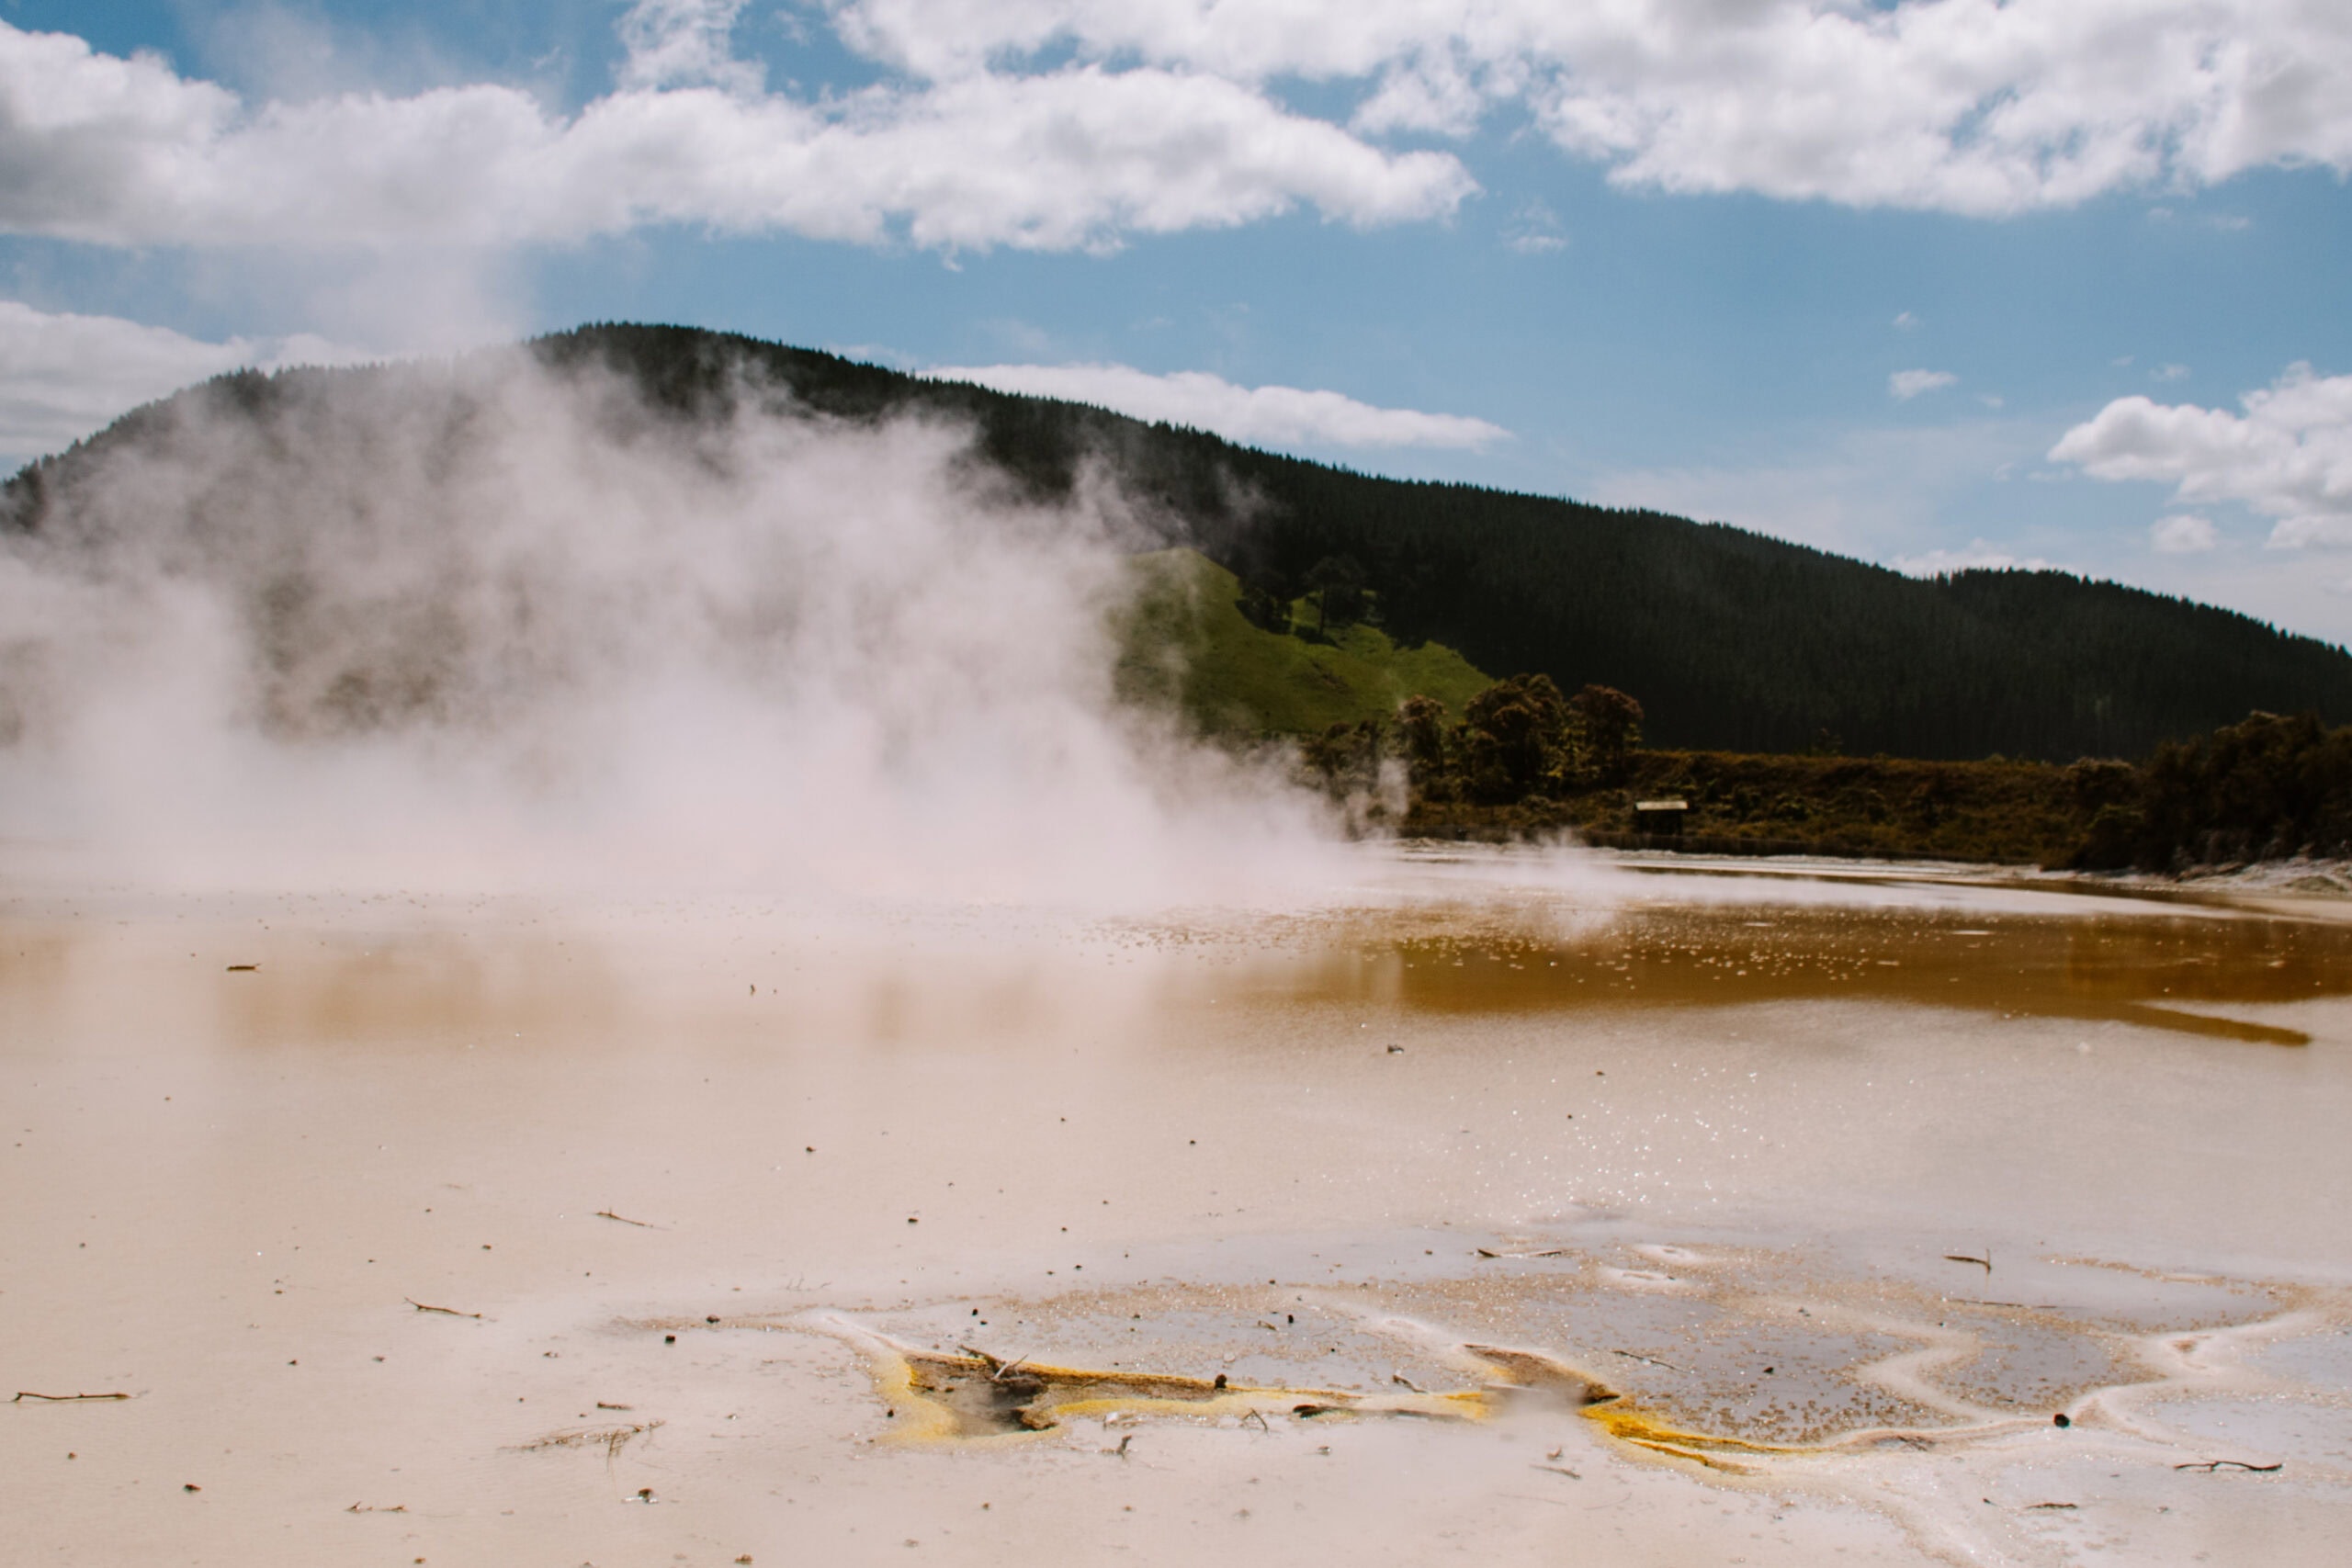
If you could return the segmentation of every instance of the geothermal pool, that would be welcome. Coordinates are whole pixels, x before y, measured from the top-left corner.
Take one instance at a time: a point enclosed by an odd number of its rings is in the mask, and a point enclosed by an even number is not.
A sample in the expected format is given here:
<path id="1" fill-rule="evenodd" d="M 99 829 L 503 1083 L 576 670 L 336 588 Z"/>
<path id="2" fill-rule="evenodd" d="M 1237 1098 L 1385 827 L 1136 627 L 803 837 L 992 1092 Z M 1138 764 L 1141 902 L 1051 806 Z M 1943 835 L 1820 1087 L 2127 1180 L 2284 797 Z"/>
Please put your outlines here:
<path id="1" fill-rule="evenodd" d="M 686 1564 L 915 1562 L 2335 1563 L 2352 1522 L 2352 921 L 2325 899 L 2188 902 L 1932 873 L 1374 851 L 1316 898 L 1119 913 L 950 903 L 119 893 L 16 877 L 0 908 L 0 1397 L 8 1556 L 25 1563 Z"/>

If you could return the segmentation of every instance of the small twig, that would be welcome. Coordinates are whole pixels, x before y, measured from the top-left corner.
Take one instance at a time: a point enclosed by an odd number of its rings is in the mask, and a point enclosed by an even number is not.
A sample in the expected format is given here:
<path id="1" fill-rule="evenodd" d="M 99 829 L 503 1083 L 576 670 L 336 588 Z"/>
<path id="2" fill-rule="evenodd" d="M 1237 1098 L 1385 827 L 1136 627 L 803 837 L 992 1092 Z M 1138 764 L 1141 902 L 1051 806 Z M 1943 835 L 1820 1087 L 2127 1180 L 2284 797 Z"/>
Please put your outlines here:
<path id="1" fill-rule="evenodd" d="M 1541 1463 L 1536 1463 L 1531 1467 L 1543 1471 L 1562 1474 L 1573 1479 L 1581 1479 L 1580 1474 L 1572 1469 L 1561 1466 Z"/>
<path id="2" fill-rule="evenodd" d="M 2028 1506 L 2024 1511 L 2056 1510 L 2075 1510 L 2079 1506 L 2070 1502 L 2042 1502 Z"/>
<path id="3" fill-rule="evenodd" d="M 1943 1254 L 1945 1260 L 1982 1267 L 1989 1277 L 1994 1268 L 1989 1247 L 1983 1257 L 1957 1254 Z"/>
<path id="4" fill-rule="evenodd" d="M 1612 1349 L 1614 1354 L 1664 1369 L 1687 1373 L 1688 1370 L 1659 1359 L 1623 1349 Z"/>
<path id="5" fill-rule="evenodd" d="M 598 1400 L 595 1404 L 596 1409 L 622 1412 L 632 1411 L 634 1406 L 625 1404 L 609 1403 Z"/>
<path id="6" fill-rule="evenodd" d="M 54 1403 L 122 1401 L 130 1399 L 132 1395 L 127 1393 L 113 1392 L 94 1393 L 79 1393 L 64 1395 L 57 1395 L 28 1391 L 19 1391 L 14 1394 L 11 1403 L 17 1403 L 28 1398 L 39 1401 Z"/>
<path id="7" fill-rule="evenodd" d="M 1105 1454 L 1124 1459 L 1128 1456 L 1128 1451 L 1134 1434 L 1130 1433 L 1122 1436 L 1116 1448 L 1101 1450 Z"/>
<path id="8" fill-rule="evenodd" d="M 356 1514 L 374 1512 L 397 1513 L 406 1513 L 407 1509 L 404 1505 L 388 1506 L 379 1506 L 356 1503 L 347 1508 L 346 1512 Z"/>
<path id="9" fill-rule="evenodd" d="M 1428 1392 L 1413 1382 L 1399 1371 L 1392 1371 L 1392 1382 L 1401 1385 L 1416 1394 L 1423 1394 Z"/>
<path id="10" fill-rule="evenodd" d="M 609 1463 L 629 1441 L 665 1425 L 661 1420 L 646 1423 L 605 1428 L 579 1428 L 553 1433 L 529 1443 L 516 1446 L 514 1451 L 540 1451 L 552 1449 L 603 1447 Z"/>
<path id="11" fill-rule="evenodd" d="M 2179 1463 L 2175 1466 L 2176 1471 L 2200 1471 L 2211 1473 L 2225 1467 L 2251 1472 L 2263 1473 L 2279 1472 L 2283 1467 L 2283 1461 L 2265 1465 L 2259 1465 L 2233 1460 L 2225 1459 L 2208 1461 Z"/>
<path id="12" fill-rule="evenodd" d="M 609 1210 L 595 1211 L 595 1216 L 604 1218 L 640 1228 L 663 1228 L 647 1222 L 641 1222 L 620 1215 Z"/>
<path id="13" fill-rule="evenodd" d="M 483 1314 L 477 1312 L 469 1313 L 446 1307 L 420 1303 L 411 1298 L 402 1298 L 418 1312 L 448 1315 L 479 1320 L 483 1319 Z"/>
<path id="14" fill-rule="evenodd" d="M 1252 1408 L 1244 1413 L 1238 1425 L 1245 1425 L 1253 1418 L 1257 1421 L 1262 1431 L 1271 1432 L 1271 1428 L 1261 1412 Z"/>
<path id="15" fill-rule="evenodd" d="M 1481 1247 L 1476 1250 L 1479 1257 L 1494 1259 L 1524 1259 L 1569 1256 L 1571 1248 L 1554 1248 L 1518 1252 L 1505 1252 Z"/>

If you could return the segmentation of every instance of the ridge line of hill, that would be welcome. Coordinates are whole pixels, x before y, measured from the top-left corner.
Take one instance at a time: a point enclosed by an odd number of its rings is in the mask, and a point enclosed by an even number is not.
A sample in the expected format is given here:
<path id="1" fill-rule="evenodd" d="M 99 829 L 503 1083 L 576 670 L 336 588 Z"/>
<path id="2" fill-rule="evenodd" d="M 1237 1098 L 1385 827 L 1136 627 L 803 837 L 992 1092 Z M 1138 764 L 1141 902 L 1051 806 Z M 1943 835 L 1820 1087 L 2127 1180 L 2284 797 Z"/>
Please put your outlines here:
<path id="1" fill-rule="evenodd" d="M 724 413 L 750 386 L 779 389 L 815 413 L 857 422 L 918 411 L 968 422 L 977 456 L 1041 499 L 1069 495 L 1091 461 L 1114 471 L 1163 546 L 1188 545 L 1234 574 L 1255 603 L 1287 603 L 1337 581 L 1363 597 L 1397 648 L 1441 643 L 1482 671 L 1547 673 L 1566 691 L 1597 682 L 1637 696 L 1657 746 L 1748 752 L 1849 751 L 1928 758 L 2132 756 L 2233 723 L 2252 709 L 2313 714 L 2327 724 L 2352 723 L 2352 653 L 2236 612 L 2058 571 L 1973 570 L 1924 579 L 1731 526 L 1442 480 L 1396 479 L 1240 446 L 1209 434 L 1086 405 L 914 376 L 826 353 L 694 328 L 603 322 L 533 340 L 523 347 L 555 369 L 599 366 L 629 379 L 653 407 L 688 421 Z M 138 410 L 63 454 L 28 465 L 0 489 L 0 525 L 30 530 L 81 469 L 196 400 L 261 421 L 299 390 L 397 373 L 396 366 L 232 374 Z"/>

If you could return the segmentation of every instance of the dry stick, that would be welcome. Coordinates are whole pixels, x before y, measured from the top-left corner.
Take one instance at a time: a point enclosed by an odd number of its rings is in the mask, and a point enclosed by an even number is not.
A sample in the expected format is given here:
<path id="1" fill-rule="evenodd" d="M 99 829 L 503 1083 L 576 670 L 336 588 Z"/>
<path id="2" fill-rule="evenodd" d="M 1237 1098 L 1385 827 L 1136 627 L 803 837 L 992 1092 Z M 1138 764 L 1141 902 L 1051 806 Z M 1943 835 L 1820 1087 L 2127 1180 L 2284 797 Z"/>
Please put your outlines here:
<path id="1" fill-rule="evenodd" d="M 387 1506 L 371 1506 L 356 1503 L 347 1508 L 346 1512 L 356 1514 L 373 1512 L 398 1513 L 406 1513 L 407 1509 L 404 1505 Z"/>
<path id="2" fill-rule="evenodd" d="M 469 1313 L 446 1307 L 419 1303 L 411 1298 L 402 1298 L 419 1313 L 429 1313 L 479 1320 L 484 1318 L 481 1313 Z"/>
<path id="3" fill-rule="evenodd" d="M 1945 1260 L 1982 1267 L 1989 1276 L 1993 1269 L 1993 1266 L 1989 1247 L 1982 1257 L 1956 1254 L 1943 1254 Z"/>
<path id="4" fill-rule="evenodd" d="M 15 1393 L 10 1403 L 18 1403 L 28 1398 L 39 1401 L 55 1403 L 82 1402 L 124 1401 L 132 1397 L 129 1393 L 79 1393 L 64 1395 L 57 1395 L 28 1391 L 20 1391 Z"/>
<path id="5" fill-rule="evenodd" d="M 1622 1349 L 1613 1349 L 1612 1353 L 1626 1358 L 1679 1372 L 1687 1372 L 1688 1369 L 1683 1369 L 1659 1359 Z"/>
<path id="6" fill-rule="evenodd" d="M 646 1222 L 636 1221 L 608 1210 L 595 1211 L 595 1216 L 642 1228 L 662 1228 Z"/>
<path id="7" fill-rule="evenodd" d="M 2212 1473 L 2224 1467 L 2257 1473 L 2276 1472 L 2283 1469 L 2283 1461 L 2266 1465 L 2259 1465 L 2226 1459 L 2209 1461 L 2180 1463 L 2175 1465 L 2176 1472 L 2194 1470 Z"/>

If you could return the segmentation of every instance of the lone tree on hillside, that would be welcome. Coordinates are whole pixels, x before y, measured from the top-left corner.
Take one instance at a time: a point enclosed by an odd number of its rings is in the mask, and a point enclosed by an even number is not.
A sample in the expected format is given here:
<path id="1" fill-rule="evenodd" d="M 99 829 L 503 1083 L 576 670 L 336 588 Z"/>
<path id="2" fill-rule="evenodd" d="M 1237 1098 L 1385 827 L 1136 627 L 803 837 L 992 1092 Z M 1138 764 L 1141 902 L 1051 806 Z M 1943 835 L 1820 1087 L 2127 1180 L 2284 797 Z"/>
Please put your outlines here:
<path id="1" fill-rule="evenodd" d="M 1305 579 L 1307 589 L 1315 597 L 1317 614 L 1317 632 L 1321 636 L 1329 626 L 1345 626 L 1363 618 L 1366 604 L 1364 570 L 1351 556 L 1325 557 L 1311 569 Z"/>

